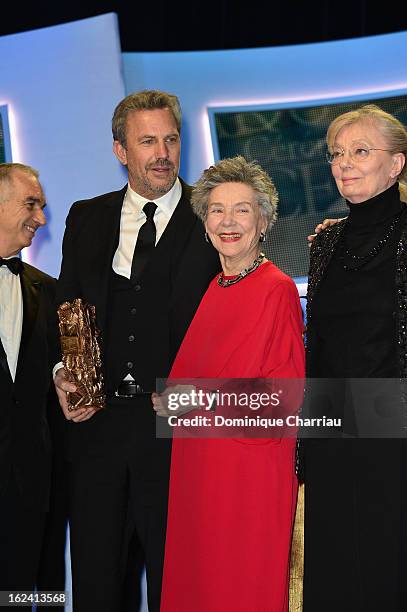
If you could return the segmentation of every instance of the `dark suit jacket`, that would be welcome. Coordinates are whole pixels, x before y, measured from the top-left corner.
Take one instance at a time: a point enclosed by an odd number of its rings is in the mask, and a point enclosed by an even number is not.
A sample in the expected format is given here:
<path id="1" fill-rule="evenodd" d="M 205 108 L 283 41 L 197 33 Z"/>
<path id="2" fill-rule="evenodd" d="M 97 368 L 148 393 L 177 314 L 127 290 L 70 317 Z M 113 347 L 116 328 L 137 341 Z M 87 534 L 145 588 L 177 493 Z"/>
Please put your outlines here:
<path id="1" fill-rule="evenodd" d="M 49 484 L 51 464 L 51 450 L 49 432 L 46 417 L 46 409 L 51 380 L 51 364 L 55 362 L 57 354 L 57 335 L 55 305 L 55 279 L 24 262 L 22 274 L 20 275 L 23 301 L 23 326 L 15 381 L 13 382 L 8 366 L 4 348 L 0 343 L 0 492 L 6 486 L 11 470 L 15 473 L 19 487 L 25 501 L 36 508 L 46 510 L 48 506 Z"/>
<path id="2" fill-rule="evenodd" d="M 191 188 L 182 181 L 182 196 L 144 272 L 142 280 L 143 289 L 137 296 L 138 313 L 137 346 L 142 347 L 143 355 L 142 364 L 144 381 L 148 379 L 147 386 L 157 377 L 167 376 L 182 340 L 203 295 L 210 281 L 220 269 L 219 257 L 213 247 L 205 242 L 203 225 L 193 212 L 190 203 Z M 109 281 L 112 265 L 112 260 L 118 244 L 121 210 L 127 186 L 120 191 L 105 194 L 90 200 L 79 201 L 72 206 L 67 219 L 63 245 L 63 258 L 60 277 L 57 286 L 57 303 L 81 297 L 88 303 L 95 305 L 97 322 L 102 338 L 106 337 L 109 318 Z M 99 418 L 98 413 L 84 424 L 74 424 L 70 429 L 76 429 L 78 437 L 83 437 L 85 430 L 93 431 Z M 165 282 L 161 282 L 160 272 L 164 265 L 169 271 L 170 280 L 166 275 Z"/>

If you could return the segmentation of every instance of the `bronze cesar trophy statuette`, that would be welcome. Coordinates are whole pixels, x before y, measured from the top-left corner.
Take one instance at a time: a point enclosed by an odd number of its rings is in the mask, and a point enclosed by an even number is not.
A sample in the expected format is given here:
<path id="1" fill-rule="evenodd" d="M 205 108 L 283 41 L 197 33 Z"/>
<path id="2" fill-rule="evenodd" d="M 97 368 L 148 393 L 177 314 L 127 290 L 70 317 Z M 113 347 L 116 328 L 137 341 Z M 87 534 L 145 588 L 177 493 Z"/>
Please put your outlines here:
<path id="1" fill-rule="evenodd" d="M 99 342 L 100 333 L 96 326 L 95 307 L 84 303 L 79 297 L 72 302 L 63 302 L 58 309 L 59 325 L 62 354 L 62 361 L 69 380 L 75 384 L 77 388 L 76 392 L 68 392 L 68 402 L 71 410 L 87 406 L 91 406 L 98 410 L 105 407 L 105 397 L 103 383 L 102 363 Z"/>

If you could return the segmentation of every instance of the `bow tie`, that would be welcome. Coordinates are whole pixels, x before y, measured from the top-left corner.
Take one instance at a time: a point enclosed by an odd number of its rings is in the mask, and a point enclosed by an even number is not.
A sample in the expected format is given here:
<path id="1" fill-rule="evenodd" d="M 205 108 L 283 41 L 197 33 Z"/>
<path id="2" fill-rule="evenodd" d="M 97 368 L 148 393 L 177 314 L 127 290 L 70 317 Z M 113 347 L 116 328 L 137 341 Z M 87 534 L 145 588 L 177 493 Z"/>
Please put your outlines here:
<path id="1" fill-rule="evenodd" d="M 8 267 L 11 272 L 16 275 L 20 274 L 23 265 L 21 260 L 17 257 L 14 257 L 7 259 L 0 257 L 0 267 L 4 265 Z"/>

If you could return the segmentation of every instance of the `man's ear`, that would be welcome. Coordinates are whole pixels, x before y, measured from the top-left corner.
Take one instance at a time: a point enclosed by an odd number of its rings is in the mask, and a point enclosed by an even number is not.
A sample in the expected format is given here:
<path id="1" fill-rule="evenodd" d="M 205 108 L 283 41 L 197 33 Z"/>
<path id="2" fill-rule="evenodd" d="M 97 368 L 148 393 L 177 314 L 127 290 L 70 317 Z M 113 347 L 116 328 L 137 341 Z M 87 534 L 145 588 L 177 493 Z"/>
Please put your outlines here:
<path id="1" fill-rule="evenodd" d="M 113 143 L 113 151 L 118 160 L 124 165 L 127 165 L 127 153 L 125 148 L 119 141 L 115 140 Z"/>

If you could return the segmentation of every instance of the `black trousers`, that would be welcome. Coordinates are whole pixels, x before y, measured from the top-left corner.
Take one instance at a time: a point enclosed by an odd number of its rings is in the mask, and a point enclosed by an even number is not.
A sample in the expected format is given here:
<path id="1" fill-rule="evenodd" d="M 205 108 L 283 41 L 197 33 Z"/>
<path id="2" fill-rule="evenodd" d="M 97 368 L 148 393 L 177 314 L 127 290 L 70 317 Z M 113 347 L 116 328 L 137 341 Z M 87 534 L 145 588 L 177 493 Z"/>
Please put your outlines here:
<path id="1" fill-rule="evenodd" d="M 139 540 L 137 533 L 135 532 L 129 545 L 125 577 L 124 590 L 124 594 L 122 604 L 122 612 L 138 612 L 140 609 L 142 598 L 142 581 L 144 566 L 144 557 L 143 548 Z"/>
<path id="2" fill-rule="evenodd" d="M 65 591 L 66 574 L 65 569 L 65 553 L 67 536 L 68 516 L 68 478 L 67 467 L 62 452 L 62 448 L 57 450 L 54 445 L 52 477 L 51 483 L 49 511 L 46 516 L 42 547 L 37 578 L 37 590 L 44 591 Z M 42 606 L 38 609 L 42 612 L 64 612 L 64 606 Z"/>
<path id="3" fill-rule="evenodd" d="M 338 439 L 314 440 L 305 440 L 305 530 L 304 600 L 303 605 L 304 612 L 400 612 L 406 611 L 407 583 L 405 577 L 407 573 L 407 450 L 406 441 L 401 439 Z"/>
<path id="4" fill-rule="evenodd" d="M 100 612 L 121 612 L 125 609 L 126 591 L 126 572 L 130 542 L 137 538 L 142 548 L 146 567 L 149 612 L 159 612 L 165 541 L 171 444 L 169 440 L 155 439 L 155 414 L 149 397 L 140 397 L 135 399 L 114 402 L 104 411 L 96 414 L 93 418 L 97 419 L 93 425 L 94 436 L 89 442 L 88 451 L 71 462 L 70 489 L 70 525 L 73 595 L 73 612 L 88 612 L 96 609 Z M 73 424 L 78 428 L 85 424 Z"/>
<path id="5" fill-rule="evenodd" d="M 0 498 L 0 591 L 33 591 L 36 583 L 36 579 L 39 562 L 46 513 L 29 506 L 22 497 L 13 474 L 11 474 L 8 484 Z M 13 607 L 9 610 L 27 610 L 27 607 Z M 9 608 L 1 608 L 5 610 Z"/>
<path id="6" fill-rule="evenodd" d="M 64 447 L 66 427 L 67 423 L 58 402 L 55 393 L 51 389 L 47 406 L 47 416 L 53 448 L 51 482 L 49 506 L 45 524 L 42 549 L 37 579 L 37 589 L 44 591 L 61 591 L 65 589 L 65 552 L 67 535 L 68 515 L 68 470 L 65 458 L 65 451 Z M 41 606 L 41 612 L 64 612 L 64 605 L 59 606 Z"/>

